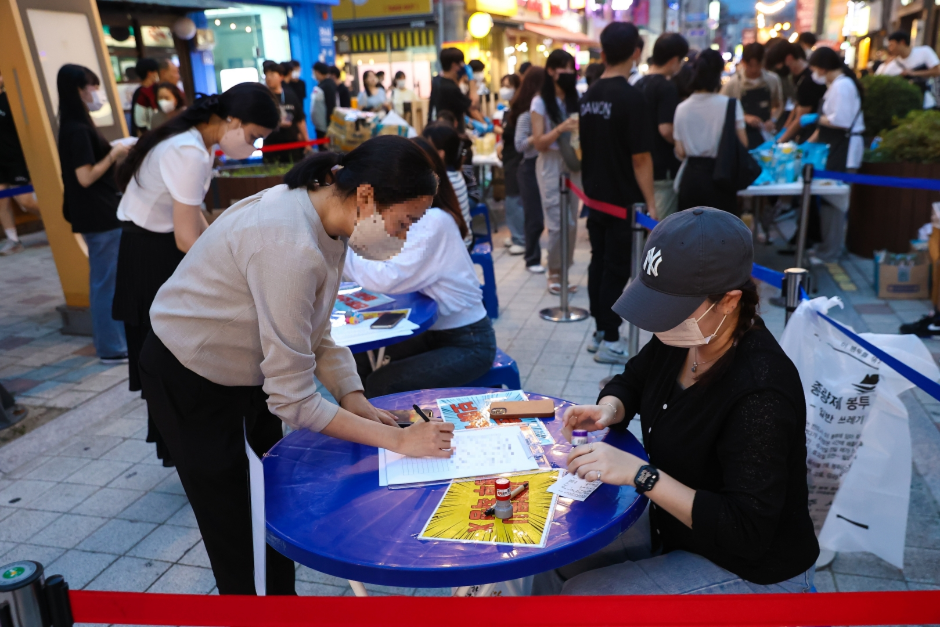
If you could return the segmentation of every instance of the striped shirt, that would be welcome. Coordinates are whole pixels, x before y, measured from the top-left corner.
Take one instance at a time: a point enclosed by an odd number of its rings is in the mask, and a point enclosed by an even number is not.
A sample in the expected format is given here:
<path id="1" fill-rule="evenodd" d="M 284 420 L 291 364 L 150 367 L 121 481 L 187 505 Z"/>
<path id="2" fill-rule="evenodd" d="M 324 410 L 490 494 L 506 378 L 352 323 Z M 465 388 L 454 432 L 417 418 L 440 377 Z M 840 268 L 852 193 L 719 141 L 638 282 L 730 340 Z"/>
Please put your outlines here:
<path id="1" fill-rule="evenodd" d="M 532 134 L 531 129 L 531 114 L 527 111 L 518 116 L 516 123 L 516 129 L 514 139 L 515 145 L 517 152 L 523 153 L 524 159 L 530 159 L 538 156 L 538 150 L 528 141 Z"/>
<path id="2" fill-rule="evenodd" d="M 461 172 L 448 170 L 448 178 L 453 188 L 460 206 L 463 217 L 468 229 L 468 233 L 464 240 L 465 244 L 469 247 L 473 244 L 473 236 L 470 230 L 472 221 L 470 213 L 470 208 L 469 197 L 466 183 Z"/>

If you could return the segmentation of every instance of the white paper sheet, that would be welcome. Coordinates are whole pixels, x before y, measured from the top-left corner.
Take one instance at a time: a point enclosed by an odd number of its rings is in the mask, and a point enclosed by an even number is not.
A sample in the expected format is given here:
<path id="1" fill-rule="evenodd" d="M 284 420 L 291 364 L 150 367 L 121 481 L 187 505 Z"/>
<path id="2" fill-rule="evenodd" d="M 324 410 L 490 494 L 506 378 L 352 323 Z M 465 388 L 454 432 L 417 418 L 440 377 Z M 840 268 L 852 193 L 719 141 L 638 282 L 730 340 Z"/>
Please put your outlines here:
<path id="1" fill-rule="evenodd" d="M 265 527 L 265 493 L 263 464 L 248 443 L 246 432 L 245 437 L 245 447 L 249 462 L 249 474 L 250 496 L 254 569 L 254 579 L 257 596 L 266 596 L 266 550 Z"/>
<path id="2" fill-rule="evenodd" d="M 453 442 L 456 452 L 451 458 L 419 458 L 409 457 L 379 448 L 380 470 L 380 486 L 420 483 L 524 471 L 538 469 L 538 463 L 526 442 L 519 426 L 509 426 L 484 429 L 474 429 L 455 432 Z"/>
<path id="3" fill-rule="evenodd" d="M 379 330 L 371 328 L 371 322 L 357 324 L 336 326 L 331 329 L 331 336 L 336 344 L 342 346 L 348 346 L 390 338 L 411 335 L 420 326 L 406 319 L 404 319 L 393 328 Z"/>
<path id="4" fill-rule="evenodd" d="M 555 483 L 546 490 L 563 498 L 568 498 L 579 501 L 583 501 L 591 495 L 602 483 L 601 481 L 594 481 L 590 482 L 580 478 L 576 475 L 567 473 L 562 471 L 563 473 Z"/>

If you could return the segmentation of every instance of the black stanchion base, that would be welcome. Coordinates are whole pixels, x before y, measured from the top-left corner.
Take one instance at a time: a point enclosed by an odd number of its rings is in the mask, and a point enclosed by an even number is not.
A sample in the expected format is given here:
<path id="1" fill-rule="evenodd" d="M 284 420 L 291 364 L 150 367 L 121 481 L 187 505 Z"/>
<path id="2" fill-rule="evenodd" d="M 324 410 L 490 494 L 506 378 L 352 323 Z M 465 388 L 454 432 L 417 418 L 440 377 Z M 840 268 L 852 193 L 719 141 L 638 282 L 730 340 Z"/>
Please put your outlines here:
<path id="1" fill-rule="evenodd" d="M 573 322 L 583 320 L 589 317 L 589 312 L 585 309 L 574 307 L 566 310 L 561 307 L 553 307 L 540 310 L 540 317 L 543 319 L 556 322 Z"/>

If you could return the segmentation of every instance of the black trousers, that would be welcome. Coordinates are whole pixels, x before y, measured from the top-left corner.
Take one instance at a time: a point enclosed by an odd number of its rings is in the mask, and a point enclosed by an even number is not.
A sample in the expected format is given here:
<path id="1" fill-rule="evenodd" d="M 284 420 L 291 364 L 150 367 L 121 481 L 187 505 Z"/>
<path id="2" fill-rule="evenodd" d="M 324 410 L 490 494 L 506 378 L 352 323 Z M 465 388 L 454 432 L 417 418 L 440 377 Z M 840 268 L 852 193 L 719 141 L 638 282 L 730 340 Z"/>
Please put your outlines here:
<path id="1" fill-rule="evenodd" d="M 260 457 L 281 439 L 281 422 L 266 409 L 267 396 L 260 387 L 232 387 L 215 384 L 183 366 L 152 331 L 144 343 L 140 363 L 141 381 L 153 419 L 172 455 L 181 481 L 193 509 L 203 538 L 220 594 L 255 595 L 248 475 L 248 461 L 244 446 L 244 428 L 253 449 Z M 267 595 L 295 595 L 293 562 L 267 546 Z"/>
<path id="2" fill-rule="evenodd" d="M 632 241 L 632 229 L 627 221 L 595 210 L 589 210 L 587 226 L 591 248 L 591 259 L 588 271 L 588 291 L 591 315 L 595 319 L 597 331 L 604 331 L 604 341 L 615 341 L 619 339 L 620 316 L 613 312 L 612 307 L 623 291 L 630 276 Z"/>
<path id="3" fill-rule="evenodd" d="M 544 229 L 544 218 L 539 190 L 535 170 L 536 158 L 522 160 L 518 167 L 517 178 L 524 214 L 525 251 L 524 258 L 527 267 L 541 264 L 541 250 L 539 240 Z"/>
<path id="4" fill-rule="evenodd" d="M 700 206 L 716 208 L 738 215 L 737 200 L 737 195 L 735 191 L 729 191 L 714 184 L 714 169 L 715 159 L 704 157 L 689 157 L 680 182 L 678 198 L 678 211 Z"/>

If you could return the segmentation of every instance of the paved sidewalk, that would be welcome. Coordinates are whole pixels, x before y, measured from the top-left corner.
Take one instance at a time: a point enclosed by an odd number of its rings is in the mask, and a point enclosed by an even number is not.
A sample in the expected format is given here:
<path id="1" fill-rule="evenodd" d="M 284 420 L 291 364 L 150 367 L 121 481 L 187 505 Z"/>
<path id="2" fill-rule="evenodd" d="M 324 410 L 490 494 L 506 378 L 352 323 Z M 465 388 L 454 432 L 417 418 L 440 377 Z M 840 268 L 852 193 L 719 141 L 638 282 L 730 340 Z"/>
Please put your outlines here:
<path id="1" fill-rule="evenodd" d="M 26 557 L 43 562 L 51 573 L 64 573 L 72 588 L 165 592 L 212 593 L 215 584 L 193 515 L 175 472 L 158 465 L 152 446 L 145 443 L 146 413 L 142 402 L 126 389 L 126 367 L 102 368 L 93 357 L 89 339 L 61 336 L 55 306 L 63 301 L 50 252 L 41 235 L 31 236 L 29 251 L 0 261 L 0 379 L 40 416 L 57 416 L 53 422 L 33 425 L 32 431 L 0 449 L 0 564 Z M 544 276 L 527 273 L 520 257 L 510 257 L 502 246 L 505 229 L 493 238 L 501 314 L 495 325 L 499 346 L 518 362 L 526 390 L 560 396 L 579 403 L 595 402 L 600 380 L 622 368 L 595 363 L 585 348 L 594 322 L 559 324 L 540 320 L 538 310 L 557 304 L 558 298 L 546 294 Z M 905 395 L 911 418 L 915 463 L 905 569 L 901 571 L 868 554 L 840 554 L 831 567 L 816 574 L 819 590 L 940 589 L 940 404 L 917 392 Z M 860 331 L 895 333 L 900 322 L 915 319 L 929 308 L 925 302 L 879 301 L 871 291 L 871 261 L 850 258 L 840 266 L 818 272 L 820 294 L 842 295 L 847 308 L 834 314 Z M 297 591 L 305 596 L 350 594 L 344 581 L 299 566 Z M 589 251 L 582 220 L 571 278 L 580 286 L 570 303 L 587 309 L 586 274 Z M 765 304 L 765 321 L 778 336 L 783 328 L 783 311 Z M 447 590 L 419 590 L 366 586 L 378 594 L 447 594 Z M 764 264 L 782 267 L 788 260 L 775 255 Z M 775 295 L 777 290 L 763 286 L 764 297 Z M 940 355 L 940 341 L 927 344 Z M 767 257 L 772 247 L 758 252 Z"/>

